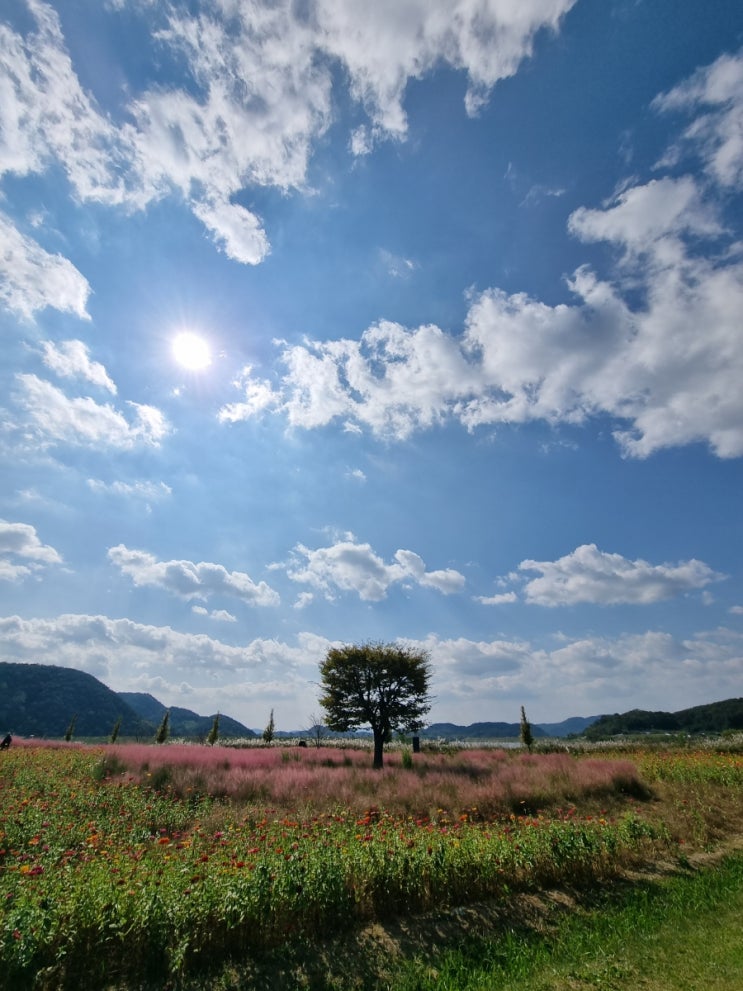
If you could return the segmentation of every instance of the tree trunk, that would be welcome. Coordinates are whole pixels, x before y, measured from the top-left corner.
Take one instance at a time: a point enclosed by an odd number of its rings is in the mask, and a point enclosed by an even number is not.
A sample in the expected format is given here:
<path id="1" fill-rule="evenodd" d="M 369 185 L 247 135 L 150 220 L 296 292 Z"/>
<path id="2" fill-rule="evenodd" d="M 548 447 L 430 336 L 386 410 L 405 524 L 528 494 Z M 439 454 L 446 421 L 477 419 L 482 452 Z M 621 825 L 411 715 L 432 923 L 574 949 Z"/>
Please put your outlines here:
<path id="1" fill-rule="evenodd" d="M 374 750 L 373 769 L 379 769 L 383 768 L 383 756 L 384 734 L 381 730 L 374 729 Z"/>

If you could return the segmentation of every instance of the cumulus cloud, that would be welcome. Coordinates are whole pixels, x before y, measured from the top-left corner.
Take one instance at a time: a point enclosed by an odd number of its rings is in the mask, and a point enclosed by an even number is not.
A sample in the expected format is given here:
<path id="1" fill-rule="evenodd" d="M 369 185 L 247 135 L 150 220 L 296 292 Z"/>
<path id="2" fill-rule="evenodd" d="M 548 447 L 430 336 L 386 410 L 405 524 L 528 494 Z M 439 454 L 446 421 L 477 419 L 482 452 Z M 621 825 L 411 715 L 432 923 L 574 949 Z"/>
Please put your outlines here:
<path id="1" fill-rule="evenodd" d="M 116 395 L 117 389 L 102 363 L 91 361 L 88 347 L 82 342 L 78 340 L 69 340 L 56 344 L 50 341 L 44 341 L 41 345 L 44 364 L 61 377 L 70 378 L 81 378 Z"/>
<path id="2" fill-rule="evenodd" d="M 431 688 L 437 699 L 435 718 L 468 724 L 479 719 L 492 719 L 494 706 L 501 714 L 510 704 L 516 723 L 520 704 L 532 702 L 539 712 L 538 720 L 552 721 L 574 715 L 597 715 L 605 711 L 606 699 L 613 699 L 613 712 L 638 707 L 671 711 L 738 694 L 740 665 L 743 661 L 743 635 L 724 629 L 699 632 L 685 639 L 654 631 L 610 637 L 564 637 L 555 648 L 517 640 L 471 641 L 463 638 L 451 640 L 432 635 L 419 643 L 430 652 L 434 674 Z M 709 697 L 709 683 L 715 683 L 716 698 Z"/>
<path id="3" fill-rule="evenodd" d="M 247 645 L 231 645 L 201 634 L 183 634 L 167 626 L 158 627 L 104 616 L 67 614 L 50 619 L 26 619 L 16 616 L 0 618 L 0 639 L 6 656 L 20 660 L 53 663 L 89 670 L 91 665 L 98 666 L 103 655 L 105 671 L 123 678 L 145 670 L 162 671 L 171 668 L 194 672 L 254 670 L 263 666 L 274 673 L 301 665 L 305 652 L 312 658 L 326 648 L 327 642 L 310 634 L 303 635 L 298 646 L 294 648 L 274 641 L 256 640 Z"/>
<path id="4" fill-rule="evenodd" d="M 241 384 L 247 401 L 228 407 L 232 421 L 267 410 L 282 411 L 291 425 L 311 430 L 334 423 L 398 440 L 453 419 L 469 430 L 532 421 L 577 425 L 597 416 L 608 416 L 615 424 L 614 436 L 626 457 L 644 458 L 663 448 L 704 441 L 722 459 L 743 456 L 743 362 L 739 315 L 743 308 L 743 267 L 739 240 L 719 219 L 722 199 L 743 183 L 743 144 L 738 139 L 743 112 L 743 53 L 722 60 L 656 102 L 657 111 L 681 110 L 698 114 L 685 133 L 686 144 L 708 161 L 707 177 L 678 174 L 627 183 L 611 200 L 598 207 L 576 209 L 569 219 L 568 230 L 581 241 L 608 243 L 616 252 L 616 267 L 607 277 L 583 265 L 568 279 L 571 302 L 552 305 L 524 294 L 492 287 L 472 296 L 461 338 L 432 325 L 408 328 L 382 320 L 363 332 L 358 340 L 310 341 L 282 347 L 283 379 L 274 390 L 248 375 Z M 267 398 L 259 404 L 250 400 L 257 393 Z"/>
<path id="5" fill-rule="evenodd" d="M 593 544 L 587 544 L 555 561 L 523 560 L 519 566 L 521 572 L 539 572 L 539 577 L 527 580 L 523 591 L 526 602 L 546 606 L 560 606 L 588 603 L 604 605 L 629 604 L 646 605 L 704 588 L 709 584 L 724 578 L 702 562 L 694 559 L 676 564 L 653 565 L 641 559 L 631 561 L 618 554 L 602 552 Z"/>
<path id="6" fill-rule="evenodd" d="M 193 708 L 193 695 L 198 694 L 200 712 L 226 712 L 239 720 L 264 719 L 268 706 L 278 705 L 277 718 L 293 713 L 290 728 L 300 728 L 312 705 L 307 699 L 317 678 L 318 665 L 333 643 L 312 633 L 300 632 L 292 642 L 262 638 L 235 645 L 204 634 L 183 634 L 167 626 L 153 626 L 100 615 L 65 614 L 50 618 L 0 617 L 0 649 L 5 659 L 29 663 L 47 663 L 82 670 L 94 675 L 116 691 L 149 691 L 168 705 L 183 704 Z"/>
<path id="7" fill-rule="evenodd" d="M 446 639 L 433 634 L 421 640 L 404 640 L 408 646 L 427 650 L 431 657 L 435 706 L 430 718 L 468 724 L 483 719 L 518 719 L 519 706 L 527 702 L 532 718 L 551 722 L 573 715 L 596 715 L 605 710 L 605 700 L 610 697 L 617 712 L 636 707 L 675 710 L 709 700 L 710 682 L 722 698 L 738 694 L 743 653 L 743 634 L 723 628 L 679 638 L 659 630 L 613 637 L 561 638 L 560 644 L 547 646 L 523 640 L 476 641 L 465 638 Z M 150 691 L 167 704 L 190 704 L 187 696 L 197 693 L 203 707 L 244 719 L 263 720 L 269 706 L 277 705 L 287 728 L 299 728 L 312 709 L 318 666 L 334 643 L 312 633 L 299 633 L 293 642 L 262 638 L 235 645 L 201 634 L 182 634 L 166 626 L 157 627 L 99 615 L 63 615 L 50 618 L 0 617 L 0 648 L 5 659 L 33 663 L 51 663 L 88 671 L 116 690 Z"/>
<path id="8" fill-rule="evenodd" d="M 393 562 L 388 564 L 366 543 L 359 543 L 351 533 L 331 545 L 313 550 L 301 544 L 296 545 L 292 561 L 286 568 L 290 580 L 309 585 L 332 601 L 338 592 L 353 592 L 365 601 L 380 601 L 386 598 L 391 585 L 408 582 L 435 589 L 443 594 L 451 594 L 461 590 L 465 582 L 464 576 L 452 569 L 427 571 L 424 561 L 414 552 L 407 550 L 396 550 Z"/>
<path id="9" fill-rule="evenodd" d="M 155 407 L 130 402 L 126 404 L 131 412 L 130 419 L 109 404 L 99 404 L 89 397 L 69 397 L 55 386 L 33 374 L 17 374 L 16 379 L 18 386 L 17 403 L 27 416 L 23 427 L 43 445 L 63 444 L 128 449 L 142 445 L 157 445 L 169 433 L 169 426 L 163 414 Z"/>
<path id="10" fill-rule="evenodd" d="M 222 565 L 206 562 L 196 563 L 185 560 L 160 561 L 147 552 L 132 549 L 120 544 L 108 550 L 108 559 L 139 587 L 156 587 L 187 600 L 194 599 L 206 600 L 219 595 L 232 597 L 252 606 L 273 606 L 279 604 L 279 595 L 265 582 L 256 583 L 245 573 L 227 571 Z"/>
<path id="11" fill-rule="evenodd" d="M 61 563 L 62 559 L 54 548 L 41 542 L 34 527 L 24 523 L 13 523 L 0 519 L 0 580 L 13 581 L 27 577 L 47 565 Z"/>

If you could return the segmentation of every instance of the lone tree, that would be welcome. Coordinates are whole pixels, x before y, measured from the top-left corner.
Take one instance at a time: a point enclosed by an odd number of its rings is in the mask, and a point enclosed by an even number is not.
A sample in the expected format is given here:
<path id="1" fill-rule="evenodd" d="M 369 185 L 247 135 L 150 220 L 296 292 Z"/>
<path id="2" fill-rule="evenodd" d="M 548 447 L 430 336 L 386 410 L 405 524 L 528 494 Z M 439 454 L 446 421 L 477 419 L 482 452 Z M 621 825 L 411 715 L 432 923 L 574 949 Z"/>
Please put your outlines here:
<path id="1" fill-rule="evenodd" d="M 155 742 L 158 744 L 164 744 L 169 736 L 170 728 L 170 711 L 168 708 L 164 714 L 155 736 Z"/>
<path id="2" fill-rule="evenodd" d="M 269 721 L 263 732 L 263 739 L 266 745 L 270 746 L 274 738 L 275 733 L 274 710 L 271 709 Z"/>
<path id="3" fill-rule="evenodd" d="M 530 723 L 527 719 L 524 706 L 521 706 L 520 733 L 521 744 L 526 747 L 529 753 L 531 753 L 534 741 Z"/>
<path id="4" fill-rule="evenodd" d="M 218 711 L 214 718 L 211 728 L 207 737 L 207 744 L 213 746 L 216 744 L 219 736 L 219 727 L 220 715 Z"/>
<path id="5" fill-rule="evenodd" d="M 333 731 L 345 732 L 366 725 L 371 727 L 374 740 L 374 768 L 383 768 L 383 747 L 390 739 L 394 730 L 406 732 L 421 728 L 423 715 L 430 709 L 429 684 L 430 666 L 428 653 L 393 644 L 367 643 L 330 649 L 324 662 L 320 665 L 322 693 L 319 701 L 326 713 L 326 725 Z"/>

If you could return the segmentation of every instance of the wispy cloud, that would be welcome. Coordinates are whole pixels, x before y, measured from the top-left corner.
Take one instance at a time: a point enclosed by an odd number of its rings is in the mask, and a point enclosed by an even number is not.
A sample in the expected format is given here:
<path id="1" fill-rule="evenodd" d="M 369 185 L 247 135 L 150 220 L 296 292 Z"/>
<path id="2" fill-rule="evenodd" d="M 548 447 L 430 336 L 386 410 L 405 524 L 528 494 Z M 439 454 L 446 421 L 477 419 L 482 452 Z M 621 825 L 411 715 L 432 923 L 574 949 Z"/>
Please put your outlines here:
<path id="1" fill-rule="evenodd" d="M 157 445 L 167 434 L 170 428 L 163 414 L 155 407 L 130 402 L 126 404 L 132 414 L 130 420 L 110 404 L 100 404 L 89 397 L 69 397 L 57 387 L 33 374 L 20 373 L 15 377 L 18 385 L 17 403 L 25 417 L 19 425 L 36 437 L 39 443 L 46 445 L 65 444 L 129 449 L 141 445 Z"/>
<path id="2" fill-rule="evenodd" d="M 108 494 L 127 499 L 141 499 L 150 502 L 159 501 L 172 497 L 172 488 L 163 482 L 138 482 L 130 483 L 117 480 L 109 483 L 96 479 L 88 479 L 87 484 L 91 491 L 102 494 Z"/>
<path id="3" fill-rule="evenodd" d="M 7 216 L 0 212 L 0 303 L 26 320 L 32 320 L 35 312 L 50 307 L 73 314 L 81 319 L 89 319 L 86 307 L 91 287 L 85 278 L 69 260 L 58 254 L 52 254 L 43 249 L 38 243 L 20 232 Z"/>
<path id="4" fill-rule="evenodd" d="M 116 385 L 109 376 L 104 366 L 96 361 L 91 361 L 89 349 L 84 343 L 78 340 L 67 340 L 57 344 L 51 341 L 44 341 L 41 345 L 44 364 L 58 375 L 65 378 L 81 378 L 113 394 L 117 392 Z"/>

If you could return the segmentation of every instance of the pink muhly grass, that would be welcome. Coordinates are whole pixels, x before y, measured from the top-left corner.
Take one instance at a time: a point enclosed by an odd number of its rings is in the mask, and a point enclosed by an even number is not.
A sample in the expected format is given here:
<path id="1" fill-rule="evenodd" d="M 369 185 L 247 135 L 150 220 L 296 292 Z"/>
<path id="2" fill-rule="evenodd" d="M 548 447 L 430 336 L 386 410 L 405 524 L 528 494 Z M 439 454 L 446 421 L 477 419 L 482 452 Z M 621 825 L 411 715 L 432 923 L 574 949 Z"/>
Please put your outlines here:
<path id="1" fill-rule="evenodd" d="M 369 752 L 323 748 L 257 748 L 241 749 L 174 744 L 164 747 L 123 743 L 105 748 L 145 785 L 152 778 L 181 795 L 196 792 L 248 804 L 263 805 L 290 810 L 302 808 L 318 811 L 343 807 L 360 813 L 373 806 L 408 815 L 434 815 L 441 809 L 453 812 L 476 810 L 482 816 L 529 810 L 618 794 L 643 795 L 644 791 L 636 766 L 627 760 L 576 758 L 566 754 L 529 754 L 490 750 L 465 751 L 452 755 L 416 754 L 412 770 L 404 766 L 400 753 L 389 753 L 383 771 L 371 769 Z"/>

